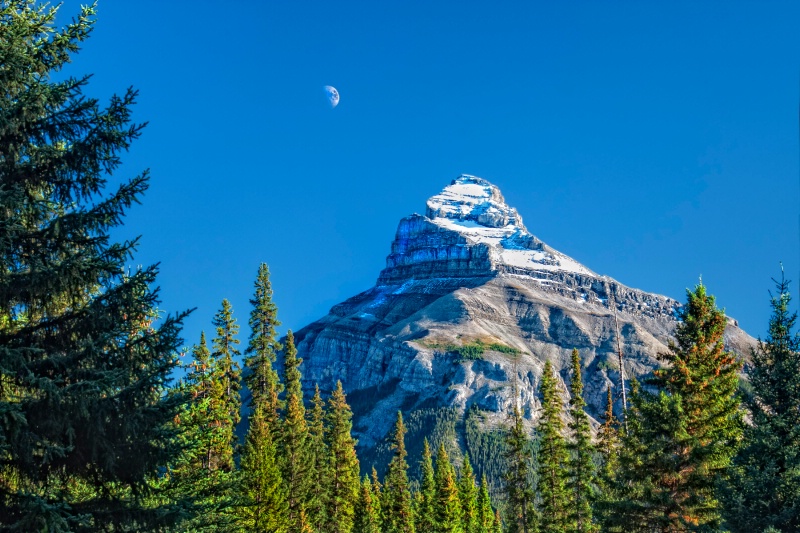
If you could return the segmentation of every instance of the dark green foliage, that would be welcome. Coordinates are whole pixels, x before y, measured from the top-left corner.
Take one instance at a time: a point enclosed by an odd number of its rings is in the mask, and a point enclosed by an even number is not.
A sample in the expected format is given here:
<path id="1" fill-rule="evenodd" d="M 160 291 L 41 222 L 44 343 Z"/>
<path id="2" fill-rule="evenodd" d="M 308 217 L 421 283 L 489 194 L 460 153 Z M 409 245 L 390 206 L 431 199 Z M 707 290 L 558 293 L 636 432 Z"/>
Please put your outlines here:
<path id="1" fill-rule="evenodd" d="M 427 438 L 424 439 L 422 458 L 420 462 L 420 487 L 416 497 L 415 520 L 416 530 L 420 532 L 433 531 L 436 523 L 435 507 L 436 495 L 436 483 L 432 455 Z"/>
<path id="2" fill-rule="evenodd" d="M 329 461 L 325 483 L 327 487 L 325 498 L 325 515 L 322 530 L 328 533 L 349 533 L 353 527 L 355 506 L 359 495 L 359 465 L 355 449 L 355 442 L 351 435 L 352 421 L 352 414 L 346 400 L 341 382 L 337 380 L 337 385 L 328 402 L 327 419 L 328 431 L 326 437 L 329 454 Z"/>
<path id="3" fill-rule="evenodd" d="M 233 315 L 232 307 L 227 299 L 223 299 L 221 308 L 212 321 L 216 331 L 216 335 L 212 341 L 212 357 L 215 361 L 216 380 L 217 378 L 223 390 L 224 401 L 229 417 L 229 424 L 231 428 L 231 448 L 234 448 L 235 428 L 241 419 L 240 411 L 241 407 L 240 391 L 241 387 L 241 370 L 237 359 L 240 355 L 240 351 L 235 347 L 241 343 L 236 337 L 239 327 Z M 232 456 L 231 452 L 230 464 L 229 468 L 233 469 Z"/>
<path id="4" fill-rule="evenodd" d="M 458 485 L 458 494 L 461 505 L 462 527 L 464 533 L 478 533 L 479 522 L 478 489 L 473 470 L 468 457 L 465 453 Z"/>
<path id="5" fill-rule="evenodd" d="M 546 360 L 540 384 L 543 413 L 538 426 L 538 432 L 540 436 L 539 463 L 539 491 L 541 499 L 541 530 L 553 533 L 567 531 L 569 527 L 570 498 L 567 488 L 567 472 L 568 456 L 566 444 L 563 436 L 564 430 L 562 419 L 563 403 L 558 382 L 550 362 Z"/>
<path id="6" fill-rule="evenodd" d="M 464 425 L 466 450 L 474 464 L 477 477 L 486 477 L 489 484 L 489 492 L 494 498 L 502 495 L 504 483 L 503 477 L 507 469 L 505 461 L 506 449 L 506 439 L 503 431 L 486 431 L 485 426 L 485 415 L 474 405 L 467 409 Z M 535 480 L 533 476 L 534 468 L 534 454 L 533 443 L 529 443 L 531 463 L 529 470 L 531 474 L 530 482 L 531 486 L 535 486 Z"/>
<path id="7" fill-rule="evenodd" d="M 407 472 L 408 468 L 406 460 L 407 454 L 405 446 L 405 440 L 406 428 L 403 422 L 402 414 L 398 411 L 397 419 L 392 440 L 392 447 L 395 453 L 389 464 L 387 473 L 384 480 L 381 496 L 383 527 L 385 533 L 414 533 L 414 524 L 410 492 Z"/>
<path id="8" fill-rule="evenodd" d="M 618 499 L 609 513 L 621 531 L 649 531 L 657 525 L 661 530 L 710 529 L 719 527 L 721 519 L 716 487 L 727 475 L 742 434 L 742 418 L 736 393 L 741 365 L 723 346 L 724 314 L 716 308 L 714 298 L 707 294 L 704 285 L 698 285 L 694 291 L 687 291 L 688 303 L 681 311 L 681 321 L 676 332 L 677 343 L 670 343 L 670 352 L 660 357 L 669 366 L 656 371 L 651 383 L 656 389 L 655 393 L 641 391 L 632 396 L 632 408 L 629 414 L 629 434 L 624 437 L 616 490 Z"/>
<path id="9" fill-rule="evenodd" d="M 148 185 L 148 173 L 121 180 L 109 194 L 106 189 L 130 144 L 140 135 L 143 125 L 130 122 L 136 91 L 112 97 L 106 107 L 83 95 L 90 77 L 71 78 L 60 72 L 91 33 L 95 6 L 83 7 L 77 18 L 58 31 L 53 26 L 58 7 L 6 0 L 0 4 L 0 529 L 24 531 L 154 529 L 179 515 L 163 507 L 160 498 L 146 499 L 159 468 L 178 456 L 177 426 L 173 422 L 186 398 L 182 392 L 166 395 L 169 376 L 177 364 L 181 317 L 159 317 L 155 284 L 157 269 L 153 266 L 125 273 L 138 240 L 113 242 L 109 233 L 121 224 L 127 208 L 139 202 Z"/>
<path id="10" fill-rule="evenodd" d="M 588 417 L 584 410 L 585 404 L 583 397 L 583 389 L 580 360 L 578 351 L 574 348 L 571 355 L 571 372 L 569 412 L 570 416 L 569 428 L 572 434 L 572 440 L 569 444 L 570 458 L 568 465 L 568 480 L 567 484 L 571 499 L 569 506 L 569 530 L 582 533 L 598 531 L 597 525 L 593 523 L 591 503 L 596 495 L 596 468 L 593 458 L 595 452 L 591 437 L 591 430 Z"/>
<path id="11" fill-rule="evenodd" d="M 310 485 L 306 503 L 308 521 L 313 531 L 322 531 L 323 523 L 325 519 L 326 491 L 329 480 L 329 449 L 326 441 L 327 435 L 325 424 L 325 415 L 324 402 L 320 394 L 319 387 L 315 385 L 315 393 L 311 402 L 312 407 L 308 413 L 308 431 L 309 471 Z"/>
<path id="12" fill-rule="evenodd" d="M 242 452 L 241 463 L 241 488 L 239 514 L 239 524 L 248 531 L 267 531 L 277 533 L 288 532 L 288 507 L 286 499 L 286 488 L 280 470 L 271 428 L 267 424 L 260 406 L 257 406 L 249 418 L 249 427 Z"/>
<path id="13" fill-rule="evenodd" d="M 462 421 L 457 409 L 450 407 L 439 407 L 414 410 L 404 416 L 404 425 L 407 429 L 406 441 L 407 445 L 406 451 L 410 457 L 421 457 L 423 449 L 423 442 L 427 438 L 432 449 L 438 448 L 439 444 L 444 442 L 450 456 L 460 458 L 461 452 L 457 444 L 458 439 L 456 427 Z M 378 465 L 379 472 L 386 473 L 383 465 L 387 465 L 394 455 L 393 440 L 395 431 L 391 431 L 387 436 L 384 442 L 372 449 L 365 449 L 359 450 L 362 463 Z M 409 466 L 408 475 L 410 479 L 420 479 L 419 461 L 413 460 Z"/>
<path id="14" fill-rule="evenodd" d="M 506 438 L 505 460 L 507 468 L 504 478 L 505 483 L 506 525 L 508 533 L 530 533 L 536 530 L 536 512 L 534 508 L 534 488 L 531 482 L 531 469 L 532 454 L 530 440 L 523 424 L 522 414 L 515 402 L 511 425 Z"/>
<path id="15" fill-rule="evenodd" d="M 369 477 L 365 475 L 361 484 L 359 499 L 356 506 L 353 533 L 381 533 L 380 504 L 378 496 L 374 491 L 371 483 Z"/>
<path id="16" fill-rule="evenodd" d="M 245 380 L 247 386 L 251 393 L 251 408 L 262 404 L 265 414 L 265 418 L 268 423 L 272 422 L 279 406 L 273 404 L 278 394 L 283 390 L 277 374 L 273 367 L 276 360 L 276 354 L 281 349 L 275 328 L 281 324 L 277 319 L 277 307 L 272 300 L 273 294 L 268 266 L 263 262 L 259 267 L 255 285 L 255 295 L 250 301 L 252 308 L 249 319 L 250 333 L 248 346 L 245 352 L 246 356 L 245 365 L 248 370 Z"/>
<path id="17" fill-rule="evenodd" d="M 603 415 L 602 424 L 598 430 L 596 447 L 600 455 L 602 462 L 600 474 L 600 481 L 605 491 L 608 489 L 616 468 L 619 451 L 619 422 L 613 412 L 613 400 L 611 388 L 610 386 L 607 391 L 607 395 L 606 408 Z"/>
<path id="18" fill-rule="evenodd" d="M 772 314 L 770 318 L 768 337 L 751 353 L 752 369 L 749 375 L 752 393 L 745 403 L 752 416 L 752 425 L 745 429 L 745 445 L 734 460 L 735 467 L 727 491 L 725 515 L 730 529 L 736 532 L 756 531 L 769 526 L 785 532 L 800 530 L 800 335 L 792 332 L 796 323 L 797 315 L 788 311 L 791 300 L 788 281 L 783 278 L 776 283 L 777 294 L 771 297 Z"/>
<path id="19" fill-rule="evenodd" d="M 449 460 L 446 450 L 443 443 L 439 447 L 436 457 L 436 470 L 435 474 L 436 486 L 435 515 L 436 519 L 434 533 L 463 533 L 462 520 L 462 509 L 454 470 Z"/>
<path id="20" fill-rule="evenodd" d="M 284 361 L 285 411 L 279 433 L 278 448 L 282 466 L 282 474 L 288 490 L 287 494 L 289 529 L 293 531 L 301 531 L 307 527 L 306 500 L 309 488 L 309 473 L 308 428 L 306 423 L 300 372 L 299 367 L 302 361 L 297 355 L 292 332 L 288 330 L 284 346 Z"/>

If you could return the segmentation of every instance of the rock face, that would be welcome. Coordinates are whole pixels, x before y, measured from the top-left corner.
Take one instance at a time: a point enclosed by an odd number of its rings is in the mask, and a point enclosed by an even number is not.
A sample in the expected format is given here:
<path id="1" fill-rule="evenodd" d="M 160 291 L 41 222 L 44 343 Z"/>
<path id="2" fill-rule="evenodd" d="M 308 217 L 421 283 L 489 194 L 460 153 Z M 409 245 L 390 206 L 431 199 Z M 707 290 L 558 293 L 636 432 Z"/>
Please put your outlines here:
<path id="1" fill-rule="evenodd" d="M 604 410 L 605 390 L 619 386 L 617 344 L 622 348 L 626 377 L 646 375 L 659 365 L 655 355 L 664 351 L 677 323 L 675 316 L 680 303 L 673 299 L 624 286 L 611 278 L 599 275 L 530 234 L 516 210 L 507 206 L 498 188 L 481 178 L 462 175 L 428 201 L 425 216 L 415 214 L 401 220 L 385 268 L 372 288 L 333 307 L 328 315 L 295 333 L 306 388 L 310 391 L 317 382 L 322 390 L 331 390 L 340 379 L 354 408 L 354 431 L 361 447 L 370 448 L 381 442 L 392 426 L 398 409 L 406 413 L 439 407 L 451 407 L 461 413 L 473 406 L 481 410 L 483 423 L 491 426 L 505 420 L 513 399 L 512 390 L 515 381 L 525 416 L 533 424 L 539 416 L 538 384 L 545 360 L 550 360 L 563 379 L 567 377 L 570 351 L 577 347 L 584 367 L 587 409 L 596 418 Z M 744 354 L 754 341 L 730 319 L 725 333 L 728 349 Z"/>

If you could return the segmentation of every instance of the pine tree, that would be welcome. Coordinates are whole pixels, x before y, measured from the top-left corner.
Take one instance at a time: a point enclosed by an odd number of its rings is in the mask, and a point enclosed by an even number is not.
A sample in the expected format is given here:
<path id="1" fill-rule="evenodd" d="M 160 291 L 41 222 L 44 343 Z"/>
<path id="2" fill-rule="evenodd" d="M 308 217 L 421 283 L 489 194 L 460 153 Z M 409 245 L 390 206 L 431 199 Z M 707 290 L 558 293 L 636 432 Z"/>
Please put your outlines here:
<path id="1" fill-rule="evenodd" d="M 330 475 L 329 470 L 329 450 L 326 441 L 325 413 L 324 402 L 319 391 L 319 387 L 315 385 L 315 393 L 311 401 L 312 407 L 308 413 L 309 467 L 308 477 L 311 481 L 306 501 L 307 513 L 313 531 L 322 531 L 325 518 L 326 491 Z"/>
<path id="2" fill-rule="evenodd" d="M 284 346 L 284 357 L 285 411 L 280 430 L 280 437 L 278 448 L 282 464 L 282 474 L 287 486 L 288 519 L 290 531 L 298 531 L 310 527 L 305 504 L 308 493 L 309 480 L 308 475 L 308 434 L 299 366 L 303 362 L 297 355 L 292 332 L 288 330 Z"/>
<path id="3" fill-rule="evenodd" d="M 459 499 L 459 493 L 454 470 L 451 464 L 443 442 L 441 442 L 436 458 L 436 499 L 435 512 L 436 518 L 435 533 L 463 533 L 461 503 Z"/>
<path id="4" fill-rule="evenodd" d="M 211 366 L 212 370 L 212 377 L 210 397 L 211 404 L 210 408 L 214 414 L 214 423 L 218 424 L 220 433 L 224 433 L 223 440 L 216 445 L 216 463 L 214 467 L 230 472 L 234 470 L 234 458 L 236 443 L 235 429 L 241 418 L 240 412 L 241 404 L 240 394 L 241 384 L 241 374 L 238 363 L 235 359 L 240 353 L 235 347 L 240 342 L 235 336 L 239 329 L 232 315 L 232 308 L 227 299 L 223 299 L 221 308 L 215 316 L 212 322 L 216 330 L 216 335 L 212 340 Z"/>
<path id="5" fill-rule="evenodd" d="M 381 495 L 384 533 L 414 533 L 414 519 L 412 509 L 412 504 L 407 472 L 408 468 L 406 460 L 407 454 L 404 441 L 406 428 L 403 422 L 402 413 L 398 411 L 394 432 L 392 436 L 392 448 L 394 452 L 385 477 Z"/>
<path id="6" fill-rule="evenodd" d="M 433 531 L 435 527 L 436 519 L 435 514 L 436 486 L 435 475 L 431 450 L 426 437 L 423 442 L 423 449 L 422 458 L 420 462 L 420 489 L 417 495 L 417 505 L 415 515 L 415 520 L 416 530 L 420 532 Z"/>
<path id="7" fill-rule="evenodd" d="M 494 524 L 495 514 L 491 504 L 491 500 L 489 492 L 487 480 L 485 475 L 482 475 L 478 498 L 478 527 L 477 531 L 480 533 L 492 533 Z"/>
<path id="8" fill-rule="evenodd" d="M 373 490 L 369 477 L 365 475 L 361 484 L 359 499 L 355 512 L 355 521 L 353 531 L 355 533 L 381 533 L 380 520 L 380 504 Z"/>
<path id="9" fill-rule="evenodd" d="M 596 469 L 593 458 L 595 451 L 591 441 L 591 429 L 587 415 L 584 410 L 583 387 L 579 354 L 577 350 L 573 348 L 571 356 L 571 366 L 572 374 L 570 386 L 570 421 L 569 426 L 573 439 L 569 445 L 570 457 L 568 464 L 568 488 L 571 498 L 569 505 L 569 522 L 570 530 L 579 533 L 598 531 L 597 525 L 593 523 L 591 503 L 595 497 Z"/>
<path id="10" fill-rule="evenodd" d="M 280 471 L 271 429 L 267 424 L 261 406 L 257 406 L 249 418 L 249 426 L 242 452 L 241 463 L 241 484 L 243 501 L 240 510 L 241 521 L 238 523 L 249 531 L 267 531 L 277 533 L 288 532 L 288 507 L 286 499 L 286 487 Z"/>
<path id="11" fill-rule="evenodd" d="M 237 359 L 240 355 L 240 351 L 235 347 L 241 343 L 236 337 L 239 327 L 233 315 L 233 310 L 230 303 L 227 299 L 223 299 L 221 308 L 212 321 L 216 331 L 216 335 L 212 341 L 212 357 L 216 360 L 217 375 L 224 392 L 224 402 L 229 415 L 232 439 L 235 428 L 241 420 L 240 410 L 241 406 L 240 390 L 241 386 L 241 370 Z"/>
<path id="12" fill-rule="evenodd" d="M 607 395 L 606 408 L 603 417 L 602 422 L 597 434 L 597 449 L 602 459 L 602 465 L 600 477 L 604 490 L 608 488 L 610 482 L 613 478 L 616 467 L 619 450 L 618 420 L 614 414 L 613 409 L 613 401 L 611 387 L 607 388 Z"/>
<path id="13" fill-rule="evenodd" d="M 182 393 L 166 394 L 170 375 L 177 365 L 181 315 L 161 317 L 157 309 L 156 266 L 125 272 L 139 239 L 114 243 L 110 235 L 132 204 L 138 203 L 150 183 L 147 172 L 121 182 L 114 192 L 107 193 L 108 179 L 120 168 L 121 155 L 140 134 L 144 125 L 132 123 L 130 115 L 138 93 L 131 88 L 122 96 L 112 96 L 107 106 L 83 95 L 91 76 L 69 77 L 61 72 L 93 30 L 95 6 L 83 7 L 75 20 L 59 30 L 54 27 L 58 7 L 22 0 L 7 0 L 0 4 L 0 268 L 0 529 L 23 531 L 154 529 L 176 514 L 141 497 L 160 469 L 180 454 L 174 421 L 187 397 Z"/>
<path id="14" fill-rule="evenodd" d="M 175 421 L 176 425 L 180 430 L 179 439 L 183 448 L 183 454 L 169 465 L 169 475 L 161 479 L 161 497 L 177 501 L 191 494 L 192 506 L 189 510 L 189 518 L 181 523 L 181 529 L 201 531 L 211 528 L 221 530 L 231 525 L 233 518 L 228 511 L 235 506 L 232 474 L 220 468 L 221 458 L 230 455 L 230 438 L 229 427 L 219 422 L 227 418 L 227 412 L 222 401 L 222 388 L 215 376 L 214 363 L 206 342 L 205 334 L 201 333 L 200 342 L 192 348 L 193 360 L 185 377 L 176 389 L 190 398 Z"/>
<path id="15" fill-rule="evenodd" d="M 713 296 L 709 296 L 701 283 L 694 291 L 687 291 L 688 303 L 680 312 L 681 321 L 676 331 L 676 343 L 670 343 L 669 353 L 660 356 L 669 366 L 656 371 L 651 383 L 657 392 L 639 391 L 629 417 L 629 434 L 624 437 L 616 486 L 620 496 L 613 509 L 619 527 L 627 531 L 649 531 L 656 526 L 660 532 L 718 528 L 721 522 L 717 485 L 729 472 L 731 460 L 741 438 L 743 424 L 737 392 L 740 365 L 734 355 L 724 350 L 723 339 L 726 316 L 716 308 Z"/>
<path id="16" fill-rule="evenodd" d="M 476 485 L 474 473 L 467 454 L 464 454 L 463 462 L 458 487 L 458 494 L 461 505 L 462 527 L 464 533 L 478 533 L 479 523 L 478 488 Z"/>
<path id="17" fill-rule="evenodd" d="M 323 529 L 327 533 L 349 533 L 353 528 L 354 510 L 359 494 L 359 465 L 355 449 L 356 441 L 351 437 L 352 421 L 352 413 L 348 404 L 340 380 L 337 384 L 328 402 L 327 418 L 329 431 L 327 437 L 330 461 L 328 468 L 325 521 Z"/>
<path id="18" fill-rule="evenodd" d="M 273 367 L 277 352 L 281 349 L 275 328 L 281 324 L 277 319 L 277 307 L 272 300 L 273 294 L 268 266 L 263 262 L 259 267 L 255 285 L 255 295 L 250 301 L 252 308 L 249 319 L 250 335 L 246 355 L 245 365 L 248 370 L 245 382 L 251 393 L 251 407 L 262 405 L 267 423 L 271 423 L 277 417 L 278 407 L 276 401 L 283 388 Z"/>
<path id="19" fill-rule="evenodd" d="M 772 314 L 769 321 L 768 337 L 751 352 L 752 369 L 749 375 L 752 392 L 746 403 L 752 417 L 752 425 L 745 428 L 745 444 L 734 460 L 735 467 L 727 491 L 725 515 L 729 526 L 733 532 L 758 531 L 769 526 L 784 532 L 800 530 L 800 334 L 793 332 L 798 315 L 789 311 L 791 299 L 788 281 L 783 277 L 776 284 L 777 294 L 771 297 Z"/>
<path id="20" fill-rule="evenodd" d="M 543 371 L 540 386 L 542 397 L 543 414 L 539 422 L 538 431 L 540 435 L 539 470 L 539 490 L 541 497 L 541 530 L 554 533 L 567 531 L 570 527 L 569 512 L 570 498 L 566 488 L 566 470 L 568 462 L 568 453 L 563 435 L 564 429 L 561 416 L 563 409 L 562 397 L 558 389 L 558 383 L 550 362 L 546 361 Z"/>
<path id="21" fill-rule="evenodd" d="M 509 533 L 530 533 L 536 530 L 536 512 L 534 508 L 534 491 L 531 481 L 531 464 L 532 454 L 530 440 L 525 430 L 521 412 L 515 402 L 513 413 L 512 424 L 507 434 L 505 456 L 507 467 L 504 477 L 504 489 L 506 500 L 507 529 Z"/>

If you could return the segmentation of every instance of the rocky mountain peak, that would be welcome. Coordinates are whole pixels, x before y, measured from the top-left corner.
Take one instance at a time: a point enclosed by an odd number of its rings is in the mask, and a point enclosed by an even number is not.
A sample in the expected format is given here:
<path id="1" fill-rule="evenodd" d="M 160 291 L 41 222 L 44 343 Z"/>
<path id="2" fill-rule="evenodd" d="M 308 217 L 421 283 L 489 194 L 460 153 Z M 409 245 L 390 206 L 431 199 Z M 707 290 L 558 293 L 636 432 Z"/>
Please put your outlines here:
<path id="1" fill-rule="evenodd" d="M 511 406 L 518 402 L 531 425 L 540 414 L 539 383 L 545 361 L 550 361 L 561 378 L 568 379 L 571 349 L 578 349 L 585 374 L 585 395 L 590 416 L 598 416 L 605 408 L 606 391 L 618 387 L 620 374 L 618 349 L 622 351 L 625 374 L 629 378 L 647 375 L 660 365 L 658 354 L 666 352 L 677 322 L 678 300 L 626 286 L 609 277 L 597 275 L 579 262 L 553 249 L 527 231 L 517 210 L 507 205 L 499 189 L 484 179 L 463 174 L 427 201 L 426 215 L 414 214 L 400 220 L 385 267 L 375 286 L 332 307 L 330 313 L 295 333 L 298 355 L 303 358 L 303 384 L 310 392 L 317 383 L 322 390 L 330 390 L 341 380 L 354 411 L 354 431 L 365 450 L 383 442 L 399 409 L 409 421 L 408 442 L 420 443 L 445 412 L 456 417 L 452 430 L 467 439 L 462 427 L 468 412 L 477 413 L 488 429 L 504 422 Z M 745 354 L 754 341 L 730 320 L 724 336 L 727 348 Z"/>
<path id="2" fill-rule="evenodd" d="M 461 175 L 439 193 L 427 200 L 426 216 L 414 214 L 400 221 L 391 253 L 387 258 L 387 267 L 381 274 L 379 283 L 393 283 L 401 280 L 426 278 L 491 276 L 501 272 L 523 274 L 555 272 L 559 271 L 582 275 L 597 276 L 592 271 L 575 260 L 552 248 L 527 231 L 517 210 L 507 205 L 499 189 L 485 179 L 469 175 Z"/>
<path id="3" fill-rule="evenodd" d="M 514 230 L 520 229 L 525 230 L 522 219 L 514 208 L 508 206 L 499 189 L 488 181 L 481 178 L 469 175 L 461 175 L 444 188 L 442 192 L 430 198 L 427 202 L 426 216 L 431 219 L 447 219 L 461 221 L 470 221 L 481 226 L 495 228 L 504 228 L 511 225 Z"/>

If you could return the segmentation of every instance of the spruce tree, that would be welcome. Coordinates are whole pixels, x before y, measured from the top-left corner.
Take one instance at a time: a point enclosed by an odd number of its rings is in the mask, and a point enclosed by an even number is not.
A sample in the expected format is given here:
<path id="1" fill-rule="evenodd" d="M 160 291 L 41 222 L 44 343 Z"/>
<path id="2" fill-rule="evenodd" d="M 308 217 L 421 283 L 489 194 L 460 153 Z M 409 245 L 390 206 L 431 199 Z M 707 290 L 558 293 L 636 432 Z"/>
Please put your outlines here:
<path id="1" fill-rule="evenodd" d="M 352 413 L 348 404 L 340 380 L 337 384 L 328 402 L 327 419 L 328 427 L 327 442 L 329 453 L 329 461 L 327 481 L 325 521 L 322 530 L 328 533 L 349 533 L 353 527 L 355 506 L 359 496 L 359 465 L 355 449 L 356 441 L 351 437 L 352 421 Z"/>
<path id="2" fill-rule="evenodd" d="M 436 521 L 435 514 L 436 486 L 435 475 L 431 450 L 426 437 L 423 442 L 423 449 L 422 458 L 420 462 L 420 487 L 417 497 L 417 503 L 415 515 L 415 520 L 416 530 L 420 532 L 433 531 Z"/>
<path id="3" fill-rule="evenodd" d="M 245 365 L 248 370 L 245 382 L 251 394 L 251 408 L 262 404 L 265 414 L 265 418 L 269 424 L 273 419 L 272 412 L 277 413 L 279 406 L 274 404 L 282 388 L 278 375 L 273 366 L 276 360 L 276 354 L 281 348 L 277 338 L 276 327 L 281 324 L 277 319 L 277 307 L 272 300 L 273 292 L 271 285 L 269 267 L 263 262 L 259 267 L 255 285 L 255 295 L 250 301 L 252 308 L 249 319 L 250 333 L 249 342 L 245 352 L 246 356 Z"/>
<path id="4" fill-rule="evenodd" d="M 315 393 L 311 401 L 312 408 L 307 412 L 308 418 L 308 444 L 309 458 L 308 462 L 309 468 L 308 476 L 311 481 L 308 494 L 306 499 L 307 515 L 311 526 L 314 531 L 324 531 L 323 526 L 325 519 L 327 490 L 330 475 L 329 468 L 329 449 L 327 443 L 324 402 L 319 391 L 319 387 L 315 384 Z"/>
<path id="5" fill-rule="evenodd" d="M 484 474 L 481 479 L 481 482 L 478 494 L 478 524 L 477 529 L 478 533 L 491 533 L 494 523 L 495 512 L 492 507 L 491 500 L 488 487 L 488 483 Z"/>
<path id="6" fill-rule="evenodd" d="M 284 346 L 284 357 L 285 411 L 280 430 L 278 449 L 282 465 L 282 474 L 287 486 L 288 518 L 290 531 L 300 531 L 310 526 L 305 505 L 309 487 L 308 468 L 308 428 L 306 423 L 300 372 L 299 367 L 302 361 L 297 355 L 292 332 L 288 330 Z"/>
<path id="7" fill-rule="evenodd" d="M 391 445 L 394 453 L 388 467 L 381 493 L 381 497 L 383 524 L 384 533 L 414 533 L 414 519 L 412 509 L 412 503 L 407 471 L 408 467 L 406 460 L 407 454 L 404 440 L 406 432 L 406 428 L 403 422 L 402 414 L 399 410 L 392 438 Z"/>
<path id="8" fill-rule="evenodd" d="M 577 349 L 573 349 L 571 355 L 570 407 L 569 411 L 570 417 L 569 428 L 572 434 L 572 440 L 569 444 L 570 457 L 568 465 L 568 489 L 570 493 L 569 514 L 569 530 L 579 533 L 593 532 L 598 531 L 597 525 L 593 523 L 591 503 L 596 495 L 595 485 L 596 481 L 596 468 L 593 458 L 595 451 L 591 439 L 591 429 L 588 417 L 584 410 L 583 388 L 580 359 Z"/>
<path id="9" fill-rule="evenodd" d="M 608 488 L 610 482 L 613 478 L 616 467 L 619 447 L 618 420 L 614 414 L 613 409 L 613 401 L 611 387 L 607 389 L 606 409 L 603 416 L 602 423 L 597 432 L 597 443 L 596 447 L 602 459 L 602 465 L 599 477 L 604 490 Z"/>
<path id="10" fill-rule="evenodd" d="M 459 498 L 461 505 L 462 527 L 464 533 L 478 533 L 479 521 L 478 486 L 477 488 L 474 473 L 467 454 L 464 454 L 463 462 L 458 487 Z"/>
<path id="11" fill-rule="evenodd" d="M 536 530 L 536 512 L 534 508 L 534 491 L 531 480 L 531 467 L 532 453 L 530 440 L 525 429 L 520 409 L 515 403 L 510 428 L 506 437 L 505 459 L 507 467 L 504 477 L 504 491 L 506 499 L 506 521 L 508 533 L 530 533 Z"/>
<path id="12" fill-rule="evenodd" d="M 271 428 L 267 424 L 261 406 L 257 405 L 249 419 L 249 426 L 242 452 L 241 463 L 241 477 L 242 501 L 240 505 L 239 514 L 241 518 L 239 524 L 249 531 L 267 531 L 277 533 L 288 532 L 288 507 L 286 499 L 286 487 L 281 474 Z"/>
<path id="13" fill-rule="evenodd" d="M 568 462 L 567 446 L 563 436 L 564 429 L 561 416 L 563 409 L 562 397 L 558 388 L 558 382 L 550 362 L 546 360 L 540 384 L 543 412 L 538 428 L 540 438 L 538 478 L 541 501 L 541 530 L 555 533 L 570 530 L 569 510 L 570 497 L 566 487 L 567 479 L 566 470 Z"/>
<path id="14" fill-rule="evenodd" d="M 369 476 L 365 475 L 361 483 L 359 497 L 355 512 L 355 521 L 353 531 L 355 533 L 382 533 L 380 521 L 380 504 L 373 490 Z"/>
<path id="15" fill-rule="evenodd" d="M 138 93 L 132 89 L 104 104 L 83 94 L 91 76 L 71 77 L 62 72 L 91 33 L 96 7 L 87 5 L 65 28 L 54 28 L 58 7 L 22 0 L 5 0 L 0 6 L 0 261 L 0 529 L 26 531 L 156 529 L 176 514 L 142 497 L 162 467 L 179 455 L 178 425 L 172 423 L 186 399 L 184 393 L 166 394 L 170 376 L 177 364 L 181 316 L 161 316 L 157 309 L 156 266 L 126 271 L 139 239 L 114 242 L 111 235 L 131 205 L 139 202 L 150 182 L 147 171 L 129 179 L 117 175 L 122 155 L 139 136 L 144 125 L 133 123 L 130 115 Z M 110 177 L 120 184 L 108 193 Z"/>
<path id="16" fill-rule="evenodd" d="M 240 355 L 240 351 L 235 347 L 241 343 L 236 337 L 239 331 L 239 327 L 233 315 L 233 309 L 228 299 L 223 299 L 221 308 L 212 321 L 216 331 L 216 335 L 212 341 L 212 357 L 215 361 L 219 382 L 223 390 L 223 397 L 229 418 L 226 422 L 231 428 L 232 449 L 234 447 L 235 429 L 241 419 L 241 399 L 240 395 L 241 385 L 241 369 L 237 359 Z"/>
<path id="17" fill-rule="evenodd" d="M 676 330 L 676 343 L 670 343 L 669 352 L 659 356 L 668 366 L 654 372 L 655 377 L 649 382 L 656 392 L 639 391 L 629 417 L 629 434 L 624 437 L 618 479 L 619 500 L 611 511 L 625 531 L 650 531 L 654 526 L 666 531 L 718 528 L 722 520 L 717 487 L 727 476 L 742 433 L 743 422 L 737 391 L 741 365 L 734 355 L 724 349 L 723 336 L 726 319 L 701 283 L 692 291 L 687 291 L 688 302 L 680 311 L 681 321 Z"/>
<path id="18" fill-rule="evenodd" d="M 756 531 L 769 526 L 784 532 L 800 530 L 800 335 L 793 332 L 798 314 L 790 312 L 789 282 L 783 277 L 776 284 L 777 293 L 771 297 L 771 313 L 767 339 L 759 342 L 757 348 L 751 352 L 752 368 L 749 377 L 752 393 L 745 403 L 752 417 L 752 425 L 746 427 L 744 445 L 734 460 L 735 468 L 726 492 L 726 521 L 733 532 Z"/>
<path id="19" fill-rule="evenodd" d="M 442 440 L 436 456 L 436 494 L 435 509 L 436 523 L 433 532 L 438 533 L 464 533 L 461 503 L 459 499 L 459 492 L 454 471 Z"/>

